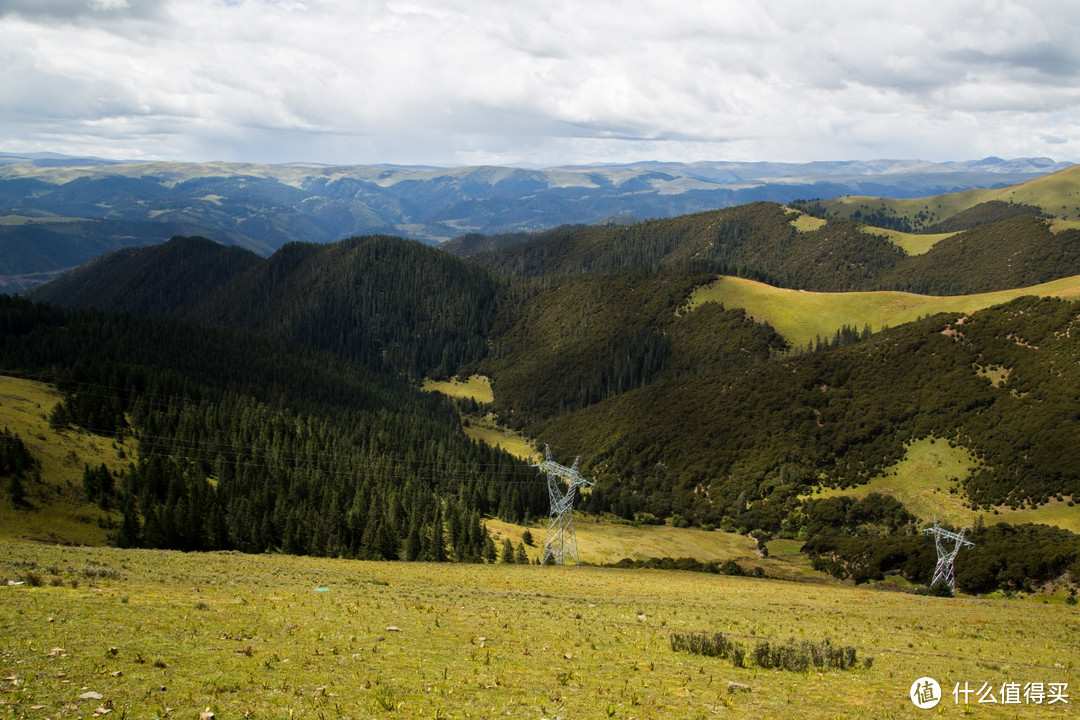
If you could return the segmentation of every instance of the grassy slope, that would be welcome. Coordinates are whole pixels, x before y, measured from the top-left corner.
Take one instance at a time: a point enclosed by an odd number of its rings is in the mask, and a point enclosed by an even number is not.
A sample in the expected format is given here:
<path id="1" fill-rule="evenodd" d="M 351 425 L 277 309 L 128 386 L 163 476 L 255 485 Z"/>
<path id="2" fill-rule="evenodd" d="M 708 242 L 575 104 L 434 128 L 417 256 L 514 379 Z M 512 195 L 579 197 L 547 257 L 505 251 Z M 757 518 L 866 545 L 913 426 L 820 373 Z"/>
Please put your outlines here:
<path id="1" fill-rule="evenodd" d="M 813 496 L 820 497 L 843 495 L 863 497 L 872 492 L 880 492 L 894 496 L 904 504 L 907 509 L 928 523 L 935 517 L 960 526 L 972 527 L 977 514 L 967 504 L 957 481 L 965 476 L 978 463 L 966 449 L 939 439 L 924 438 L 910 444 L 903 459 L 880 475 L 873 478 L 866 484 L 842 490 L 826 489 Z M 985 522 L 1029 523 L 1040 523 L 1057 526 L 1080 534 L 1080 506 L 1068 506 L 1069 497 L 1060 501 L 1054 499 L 1039 508 L 1023 508 L 1015 510 L 1004 506 L 996 508 L 991 516 L 983 513 Z"/>
<path id="2" fill-rule="evenodd" d="M 195 717 L 208 710 L 218 717 L 477 718 L 672 718 L 917 717 L 907 693 L 914 680 L 928 674 L 943 685 L 942 715 L 961 716 L 950 693 L 955 684 L 1066 683 L 1075 695 L 1080 627 L 1075 610 L 1062 604 L 966 598 L 951 600 L 849 588 L 663 571 L 380 563 L 290 557 L 67 548 L 0 541 L 0 575 L 14 577 L 34 563 L 45 585 L 3 587 L 5 614 L 1 713 L 15 717 L 89 716 L 98 706 L 111 705 L 114 717 Z M 801 673 L 732 668 L 731 661 L 673 652 L 668 645 L 672 631 L 719 631 L 751 648 L 759 640 L 832 639 L 875 661 L 856 670 Z M 1061 717 L 1071 706 L 977 706 L 978 717 Z M 749 692 L 728 693 L 729 680 L 751 686 Z M 102 699 L 79 699 L 86 691 L 101 693 Z"/>
<path id="3" fill-rule="evenodd" d="M 878 235 L 887 237 L 890 241 L 904 250 L 909 256 L 925 254 L 938 242 L 957 233 L 946 233 L 924 234 L 907 233 L 894 230 L 883 229 L 870 226 L 863 226 L 862 231 L 869 235 Z"/>
<path id="4" fill-rule="evenodd" d="M 895 210 L 898 215 L 911 218 L 921 210 L 927 209 L 935 214 L 936 221 L 940 221 L 980 203 L 996 200 L 1033 205 L 1042 208 L 1051 215 L 1062 220 L 1071 221 L 1080 220 L 1080 166 L 1074 166 L 1018 185 L 1001 188 L 973 190 L 925 198 L 897 199 L 850 196 L 822 201 L 825 207 L 846 217 L 863 205 L 875 208 L 884 205 Z"/>
<path id="5" fill-rule="evenodd" d="M 31 508 L 15 510 L 6 494 L 0 494 L 0 537 L 24 537 L 52 542 L 99 545 L 106 542 L 106 531 L 99 526 L 98 520 L 106 516 L 116 522 L 119 513 L 102 511 L 96 505 L 85 501 L 82 484 L 84 466 L 105 464 L 114 470 L 129 461 L 120 459 L 118 451 L 122 446 L 129 457 L 135 452 L 132 445 L 121 446 L 110 439 L 75 431 L 56 432 L 50 428 L 46 417 L 61 396 L 54 388 L 42 383 L 0 375 L 0 425 L 19 435 L 30 452 L 40 463 L 41 484 L 29 479 L 24 483 Z"/>
<path id="6" fill-rule="evenodd" d="M 756 542 L 748 536 L 718 531 L 707 531 L 695 528 L 675 528 L 667 525 L 637 526 L 609 522 L 592 517 L 575 514 L 576 535 L 581 562 L 589 565 L 613 564 L 625 558 L 644 560 L 651 558 L 694 558 L 703 562 L 723 563 L 732 559 L 748 572 L 758 565 L 771 577 L 820 583 L 833 582 L 830 577 L 811 569 L 808 558 L 798 552 L 801 543 L 796 542 L 791 546 L 777 545 L 778 554 L 764 559 L 756 552 Z M 488 518 L 486 524 L 499 549 L 503 538 L 509 538 L 516 549 L 526 527 Z M 525 547 L 530 560 L 534 561 L 541 556 L 545 538 L 545 524 L 539 523 L 528 528 L 535 544 Z"/>
<path id="7" fill-rule="evenodd" d="M 843 325 L 853 326 L 860 330 L 868 324 L 874 332 L 886 325 L 897 326 L 928 314 L 943 312 L 969 313 L 1026 295 L 1048 296 L 1075 299 L 1080 297 L 1080 276 L 1057 280 L 1032 287 L 961 296 L 927 296 L 898 292 L 821 293 L 777 288 L 757 282 L 733 277 L 722 277 L 714 283 L 697 289 L 691 297 L 689 308 L 711 301 L 721 303 L 726 307 L 743 308 L 758 321 L 769 323 L 796 347 L 805 347 L 817 337 L 830 338 Z"/>
<path id="8" fill-rule="evenodd" d="M 539 462 L 542 458 L 526 439 L 520 435 L 499 425 L 490 413 L 475 413 L 463 418 L 463 422 L 467 419 L 464 430 L 471 439 L 484 443 L 492 447 L 498 447 L 520 458 Z M 480 404 L 490 405 L 494 398 L 489 378 L 483 376 L 473 375 L 463 382 L 455 378 L 445 381 L 424 380 L 422 387 L 425 391 L 439 392 L 453 398 L 471 399 Z"/>
<path id="9" fill-rule="evenodd" d="M 477 402 L 489 404 L 494 400 L 489 378 L 483 376 L 473 375 L 463 382 L 455 378 L 445 381 L 424 380 L 423 390 L 439 392 L 451 397 L 462 398 L 471 398 Z"/>

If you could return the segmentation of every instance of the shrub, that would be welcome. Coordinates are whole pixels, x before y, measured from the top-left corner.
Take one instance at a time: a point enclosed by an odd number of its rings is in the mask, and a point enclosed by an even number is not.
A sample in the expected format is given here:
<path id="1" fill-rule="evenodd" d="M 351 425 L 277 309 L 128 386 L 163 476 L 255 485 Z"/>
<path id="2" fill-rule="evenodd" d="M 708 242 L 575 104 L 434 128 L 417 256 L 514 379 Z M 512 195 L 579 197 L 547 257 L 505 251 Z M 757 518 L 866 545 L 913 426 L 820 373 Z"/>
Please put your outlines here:
<path id="1" fill-rule="evenodd" d="M 852 646 L 834 645 L 828 638 L 815 642 L 807 640 L 797 641 L 793 638 L 783 643 L 764 640 L 757 642 L 749 654 L 749 658 L 753 664 L 763 669 L 781 669 L 797 672 L 806 672 L 812 668 L 823 669 L 853 669 L 857 662 L 857 650 Z M 712 657 L 729 658 L 734 667 L 746 667 L 747 651 L 741 644 L 723 637 L 721 633 L 684 633 L 674 632 L 669 638 L 672 650 Z M 868 658 L 864 663 L 868 668 L 872 663 L 872 659 Z"/>
<path id="2" fill-rule="evenodd" d="M 731 656 L 731 652 L 735 644 L 718 633 L 682 633 L 676 632 L 671 634 L 669 639 L 672 650 L 686 652 L 711 657 L 727 658 Z"/>

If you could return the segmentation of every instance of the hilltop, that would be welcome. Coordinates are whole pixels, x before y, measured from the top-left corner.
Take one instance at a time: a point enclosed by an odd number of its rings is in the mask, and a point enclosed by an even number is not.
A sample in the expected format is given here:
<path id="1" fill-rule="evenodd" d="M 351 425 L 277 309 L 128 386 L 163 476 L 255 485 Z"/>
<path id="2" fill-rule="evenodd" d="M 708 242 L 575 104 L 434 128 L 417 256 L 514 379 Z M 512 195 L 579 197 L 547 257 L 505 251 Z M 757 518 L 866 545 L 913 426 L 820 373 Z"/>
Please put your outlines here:
<path id="1" fill-rule="evenodd" d="M 1080 169 L 1072 166 L 1016 185 L 904 199 L 856 195 L 820 200 L 821 211 L 830 217 L 854 217 L 875 225 L 910 231 L 930 233 L 950 229 L 949 223 L 964 229 L 1012 214 L 1036 211 L 1065 223 L 1080 221 Z"/>

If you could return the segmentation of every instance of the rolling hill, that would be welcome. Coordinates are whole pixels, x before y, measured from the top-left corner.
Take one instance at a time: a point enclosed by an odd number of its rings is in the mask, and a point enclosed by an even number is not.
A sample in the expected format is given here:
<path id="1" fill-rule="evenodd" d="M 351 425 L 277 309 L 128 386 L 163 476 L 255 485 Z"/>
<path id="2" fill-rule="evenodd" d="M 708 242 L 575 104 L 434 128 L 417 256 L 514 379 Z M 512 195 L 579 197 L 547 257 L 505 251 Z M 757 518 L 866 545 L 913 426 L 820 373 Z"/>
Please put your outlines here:
<path id="1" fill-rule="evenodd" d="M 0 289 L 19 291 L 106 252 L 128 246 L 147 246 L 177 235 L 199 235 L 267 256 L 288 242 L 333 242 L 353 235 L 387 233 L 435 243 L 466 234 L 534 231 L 559 225 L 622 222 L 635 218 L 666 217 L 763 200 L 786 202 L 799 198 L 874 193 L 900 197 L 1013 184 L 1065 167 L 1044 158 L 1006 162 L 995 159 L 965 163 L 928 163 L 891 161 L 794 164 L 770 163 L 655 163 L 538 169 L 498 167 L 449 168 L 381 166 L 262 165 L 219 163 L 122 163 L 97 159 L 0 155 Z"/>
<path id="2" fill-rule="evenodd" d="M 882 220 L 909 225 L 908 229 L 929 230 L 935 226 L 967 213 L 979 206 L 1019 205 L 1036 208 L 1048 216 L 1065 221 L 1080 221 L 1080 169 L 1073 167 L 1064 169 L 1015 185 L 990 189 L 974 189 L 962 192 L 922 197 L 900 199 L 885 197 L 851 196 L 822 200 L 820 204 L 824 212 L 833 217 L 864 217 L 873 225 Z"/>
<path id="3" fill-rule="evenodd" d="M 407 405 L 416 401 L 401 388 L 426 376 L 486 374 L 494 393 L 484 410 L 565 458 L 578 455 L 597 484 L 581 503 L 589 513 L 629 523 L 670 522 L 806 540 L 820 568 L 864 580 L 892 569 L 882 558 L 917 557 L 913 533 L 932 502 L 921 493 L 813 495 L 823 484 L 846 490 L 865 484 L 879 491 L 928 444 L 943 444 L 970 461 L 955 464 L 956 476 L 934 480 L 954 518 L 1002 513 L 1015 521 L 1070 516 L 1080 483 L 1074 438 L 1080 404 L 1080 351 L 1075 343 L 1080 306 L 1072 301 L 1080 274 L 1079 231 L 1013 207 L 981 209 L 920 254 L 909 254 L 888 235 L 846 217 L 815 218 L 778 203 L 759 203 L 633 224 L 598 227 L 566 226 L 538 233 L 462 238 L 442 250 L 384 235 L 324 244 L 289 243 L 266 259 L 191 237 L 107 257 L 32 294 L 63 305 L 138 312 L 151 318 L 123 316 L 133 339 L 142 321 L 156 339 L 166 316 L 186 345 L 198 347 L 200 334 L 236 333 L 255 348 L 273 342 L 274 352 L 389 382 Z M 510 521 L 544 511 L 506 476 L 498 499 L 477 483 L 454 507 L 483 508 Z M 1042 583 L 1074 561 L 1072 540 L 1060 542 L 1040 529 L 1023 531 L 1068 551 L 1032 571 L 1027 557 L 1009 555 L 1002 582 L 1024 585 L 1026 572 Z M 109 387 L 125 387 L 125 372 L 87 357 L 71 371 L 121 374 Z M 301 544 L 280 518 L 270 534 L 291 549 Z M 410 529 L 397 522 L 392 536 L 402 556 Z M 183 427 L 197 427 L 211 409 L 197 404 Z M 128 399 L 94 411 L 119 419 Z M 989 582 L 983 565 L 969 575 L 973 588 Z M 987 543 L 997 543 L 1005 525 L 988 524 Z M 260 535 L 243 522 L 243 548 Z M 189 357 L 157 339 L 156 352 Z M 464 438 L 456 418 L 450 418 L 453 444 Z M 34 360 L 37 370 L 57 362 L 56 354 Z M 414 449 L 384 458 L 390 465 L 409 458 Z M 474 412 L 478 401 L 462 399 L 457 406 Z M 194 369 L 164 365 L 183 378 Z M 300 382 L 278 372 L 271 383 Z M 81 311 L 72 311 L 65 323 L 78 325 Z M 424 514 L 426 533 L 439 524 Z M 900 294 L 915 287 L 935 295 Z M 250 394 L 265 380 L 253 375 Z M 926 579 L 900 568 L 914 582 Z"/>

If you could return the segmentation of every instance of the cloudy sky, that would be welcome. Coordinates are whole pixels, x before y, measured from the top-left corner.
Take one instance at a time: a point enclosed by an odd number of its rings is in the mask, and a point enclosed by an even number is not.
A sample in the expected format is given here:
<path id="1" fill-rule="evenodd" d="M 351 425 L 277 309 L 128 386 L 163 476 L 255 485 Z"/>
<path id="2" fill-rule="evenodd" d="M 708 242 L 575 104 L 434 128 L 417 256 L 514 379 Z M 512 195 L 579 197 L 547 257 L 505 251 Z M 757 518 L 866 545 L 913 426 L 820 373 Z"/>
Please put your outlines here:
<path id="1" fill-rule="evenodd" d="M 207 161 L 551 165 L 596 162 L 731 160 L 793 161 L 890 158 L 941 160 L 1036 156 L 1080 162 L 1080 3 L 1075 0 L 907 0 L 900 2 L 805 0 L 415 0 L 0 0 L 0 152 L 50 151 L 117 158 Z"/>

